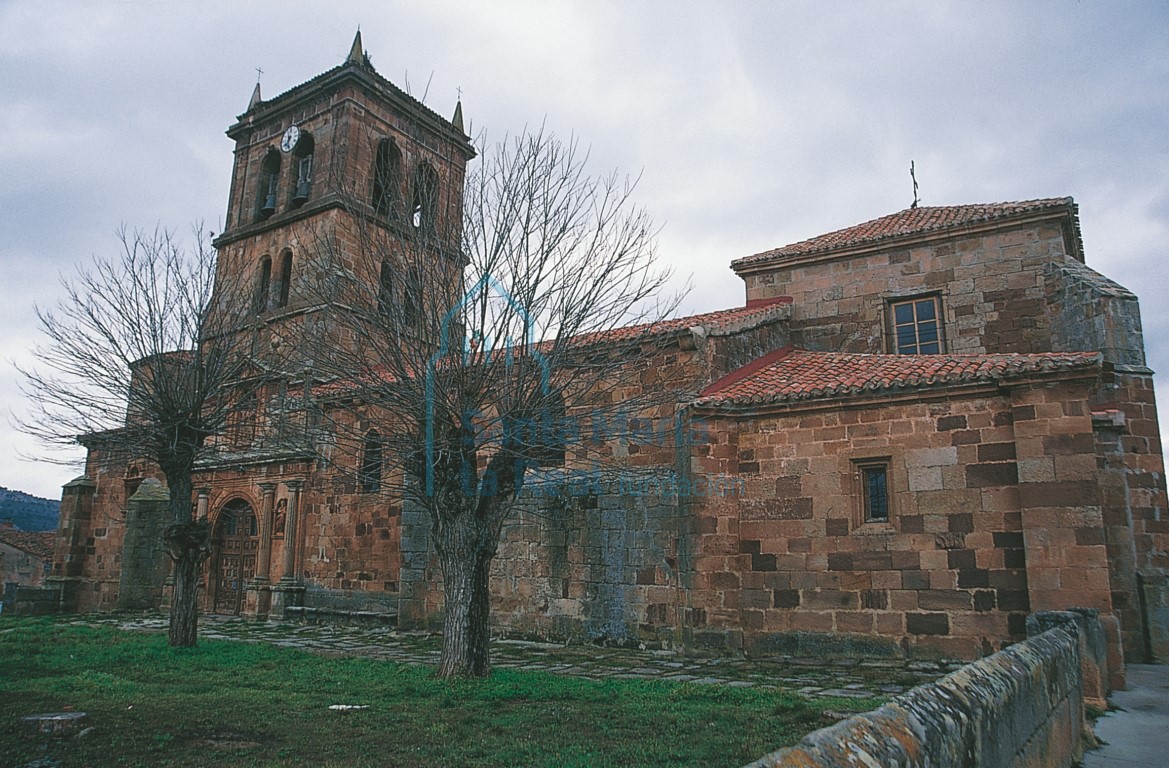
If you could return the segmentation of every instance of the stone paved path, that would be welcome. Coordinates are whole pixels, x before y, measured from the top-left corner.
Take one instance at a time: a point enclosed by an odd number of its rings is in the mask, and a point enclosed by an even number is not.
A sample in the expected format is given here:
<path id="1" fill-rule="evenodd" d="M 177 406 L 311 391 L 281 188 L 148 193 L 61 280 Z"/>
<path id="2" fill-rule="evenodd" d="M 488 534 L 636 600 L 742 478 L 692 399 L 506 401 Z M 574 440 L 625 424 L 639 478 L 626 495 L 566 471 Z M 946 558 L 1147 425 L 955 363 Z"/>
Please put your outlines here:
<path id="1" fill-rule="evenodd" d="M 907 661 L 896 659 L 805 659 L 775 656 L 757 659 L 685 657 L 673 652 L 502 639 L 492 640 L 492 662 L 495 667 L 545 671 L 551 673 L 589 678 L 655 679 L 702 684 L 718 684 L 741 687 L 758 686 L 790 690 L 807 697 L 866 698 L 888 698 L 918 684 L 933 680 L 962 665 L 958 662 Z M 409 664 L 438 665 L 439 637 L 433 633 L 350 626 L 260 623 L 209 615 L 200 618 L 200 638 L 261 642 L 333 655 L 379 658 Z M 76 623 L 99 624 L 130 630 L 166 631 L 167 619 L 160 617 L 131 618 L 88 616 Z"/>
<path id="2" fill-rule="evenodd" d="M 1116 691 L 1110 696 L 1111 710 L 1095 722 L 1094 731 L 1102 743 L 1100 748 L 1085 755 L 1083 762 L 1084 768 L 1161 768 L 1167 764 L 1166 755 L 1169 750 L 1169 665 L 1129 664 L 1127 668 L 1128 688 L 1124 691 Z"/>

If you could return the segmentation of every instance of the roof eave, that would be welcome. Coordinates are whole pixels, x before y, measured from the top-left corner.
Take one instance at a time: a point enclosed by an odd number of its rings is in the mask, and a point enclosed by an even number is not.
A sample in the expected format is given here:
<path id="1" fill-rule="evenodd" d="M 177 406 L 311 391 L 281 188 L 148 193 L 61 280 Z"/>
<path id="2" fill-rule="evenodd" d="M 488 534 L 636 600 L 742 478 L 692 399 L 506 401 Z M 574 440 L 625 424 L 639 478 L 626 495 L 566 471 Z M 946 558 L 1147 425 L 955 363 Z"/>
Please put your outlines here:
<path id="1" fill-rule="evenodd" d="M 1103 363 L 1099 359 L 1080 365 L 1027 372 L 971 381 L 946 382 L 924 385 L 909 385 L 856 390 L 845 392 L 778 399 L 746 398 L 707 403 L 696 401 L 690 405 L 698 413 L 739 417 L 847 406 L 866 406 L 882 402 L 890 403 L 920 400 L 946 399 L 957 396 L 998 393 L 1029 384 L 1096 380 L 1104 369 Z"/>
<path id="2" fill-rule="evenodd" d="M 1064 198 L 1062 202 L 1039 209 L 1008 213 L 981 220 L 914 232 L 894 234 L 851 245 L 835 247 L 831 246 L 791 255 L 778 254 L 770 256 L 765 252 L 745 257 L 731 262 L 731 268 L 739 277 L 773 269 L 777 266 L 787 267 L 854 257 L 979 234 L 1000 229 L 1005 225 L 1016 226 L 1048 220 L 1064 220 L 1060 223 L 1065 225 L 1065 242 L 1072 257 L 1082 262 L 1084 258 L 1077 206 L 1071 198 Z"/>

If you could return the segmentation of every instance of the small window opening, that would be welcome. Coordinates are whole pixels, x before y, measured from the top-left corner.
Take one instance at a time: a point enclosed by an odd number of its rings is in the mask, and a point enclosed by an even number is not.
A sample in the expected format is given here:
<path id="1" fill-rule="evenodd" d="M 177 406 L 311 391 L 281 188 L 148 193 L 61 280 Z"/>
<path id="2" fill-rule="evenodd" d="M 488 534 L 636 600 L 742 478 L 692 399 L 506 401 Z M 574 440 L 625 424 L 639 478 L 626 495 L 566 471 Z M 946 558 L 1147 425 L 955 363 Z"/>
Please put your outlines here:
<path id="1" fill-rule="evenodd" d="M 261 262 L 260 274 L 257 281 L 255 293 L 253 299 L 253 312 L 258 314 L 266 310 L 268 305 L 271 276 L 272 262 L 270 257 L 265 256 Z"/>
<path id="2" fill-rule="evenodd" d="M 890 307 L 893 336 L 893 351 L 898 354 L 938 354 L 944 351 L 942 332 L 940 299 L 936 295 L 891 303 Z"/>
<path id="3" fill-rule="evenodd" d="M 361 493 L 375 493 L 380 491 L 383 465 L 382 456 L 382 445 L 380 436 L 376 430 L 370 430 L 366 435 L 362 455 L 362 459 L 359 474 L 359 484 Z"/>
<path id="4" fill-rule="evenodd" d="M 281 161 L 280 154 L 274 150 L 269 151 L 262 164 L 260 178 L 258 215 L 261 220 L 274 214 L 276 210 Z"/>
<path id="5" fill-rule="evenodd" d="M 294 153 L 294 160 L 297 178 L 293 191 L 292 204 L 298 206 L 307 201 L 311 193 L 314 152 L 314 141 L 311 134 L 302 133 Z"/>
<path id="6" fill-rule="evenodd" d="M 562 394 L 558 391 L 548 391 L 539 410 L 536 449 L 533 457 L 538 467 L 556 467 L 565 465 L 567 441 L 566 430 L 567 426 L 565 402 Z"/>
<path id="7" fill-rule="evenodd" d="M 290 287 L 292 272 L 292 264 L 293 256 L 291 251 L 285 251 L 282 256 L 278 288 L 278 299 L 276 305 L 279 308 L 286 307 L 289 301 Z"/>
<path id="8" fill-rule="evenodd" d="M 372 203 L 377 215 L 395 220 L 400 216 L 401 194 L 401 153 L 393 139 L 384 139 L 377 145 L 373 174 L 373 184 Z"/>
<path id="9" fill-rule="evenodd" d="M 420 163 L 415 170 L 412 194 L 412 226 L 416 231 L 429 234 L 433 234 L 435 230 L 438 192 L 438 177 L 433 167 L 426 163 Z"/>
<path id="10" fill-rule="evenodd" d="M 888 465 L 883 463 L 866 465 L 860 467 L 864 505 L 864 522 L 889 522 Z"/>
<path id="11" fill-rule="evenodd" d="M 394 304 L 393 299 L 393 272 L 392 267 L 389 261 L 383 261 L 381 265 L 379 278 L 378 307 L 379 314 L 388 315 L 392 313 Z"/>
<path id="12" fill-rule="evenodd" d="M 419 270 L 415 266 L 407 269 L 407 277 L 402 296 L 402 314 L 403 322 L 408 325 L 416 325 L 420 318 L 422 310 L 421 299 L 422 288 Z"/>

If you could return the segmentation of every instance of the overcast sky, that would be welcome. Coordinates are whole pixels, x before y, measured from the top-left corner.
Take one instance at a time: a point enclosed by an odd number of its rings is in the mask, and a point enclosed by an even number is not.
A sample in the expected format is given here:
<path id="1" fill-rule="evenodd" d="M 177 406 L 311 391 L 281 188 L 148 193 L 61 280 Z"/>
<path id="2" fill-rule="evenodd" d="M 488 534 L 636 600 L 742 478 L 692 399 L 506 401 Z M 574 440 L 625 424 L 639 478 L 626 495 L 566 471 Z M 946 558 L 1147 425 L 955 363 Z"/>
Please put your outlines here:
<path id="1" fill-rule="evenodd" d="M 992 202 L 1072 195 L 1079 203 L 1088 264 L 1139 293 L 1151 367 L 1169 374 L 1169 268 L 1169 3 L 1079 0 L 1043 2 L 548 2 L 514 3 L 375 2 L 88 2 L 0 0 L 0 406 L 22 411 L 12 360 L 25 360 L 36 335 L 33 305 L 51 306 L 61 292 L 55 276 L 92 255 L 112 252 L 118 225 L 186 229 L 197 219 L 219 233 L 226 205 L 233 146 L 222 131 L 246 108 L 260 66 L 263 94 L 269 98 L 342 62 L 358 26 L 376 69 L 442 114 L 451 115 L 460 89 L 470 132 L 496 138 L 542 122 L 589 145 L 595 170 L 643 173 L 638 198 L 661 226 L 660 256 L 696 285 L 683 309 L 697 313 L 742 303 L 742 284 L 728 268 L 730 260 L 905 209 L 913 199 L 907 167 L 915 160 L 924 206 Z M 54 498 L 78 470 L 23 461 L 17 455 L 36 448 L 4 419 L 0 421 L 0 485 Z"/>

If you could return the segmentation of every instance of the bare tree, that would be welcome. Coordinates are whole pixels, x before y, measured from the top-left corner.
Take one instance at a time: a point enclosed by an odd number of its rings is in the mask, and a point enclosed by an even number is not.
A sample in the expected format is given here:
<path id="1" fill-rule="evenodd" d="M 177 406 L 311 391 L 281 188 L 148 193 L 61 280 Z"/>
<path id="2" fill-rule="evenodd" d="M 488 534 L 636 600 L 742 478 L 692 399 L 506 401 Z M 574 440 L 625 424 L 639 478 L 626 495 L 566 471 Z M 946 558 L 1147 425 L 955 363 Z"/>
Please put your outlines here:
<path id="1" fill-rule="evenodd" d="M 247 334 L 238 332 L 244 316 L 232 308 L 248 306 L 222 290 L 215 294 L 216 254 L 198 228 L 192 248 L 185 247 L 167 231 L 131 232 L 119 231 L 120 250 L 110 258 L 98 258 L 62 283 L 64 293 L 54 310 L 36 309 L 44 341 L 33 349 L 39 365 L 24 369 L 22 389 L 31 411 L 20 423 L 25 430 L 54 446 L 75 446 L 79 440 L 92 449 L 151 460 L 165 478 L 169 491 L 169 522 L 164 541 L 174 564 L 174 589 L 169 630 L 171 646 L 191 646 L 197 642 L 197 593 L 201 565 L 210 552 L 210 528 L 207 519 L 193 519 L 192 476 L 196 461 L 210 438 L 222 432 L 247 385 L 250 362 Z"/>
<path id="2" fill-rule="evenodd" d="M 655 351 L 651 324 L 673 309 L 674 302 L 659 300 L 669 275 L 655 266 L 655 230 L 648 216 L 630 201 L 635 183 L 617 176 L 590 178 L 577 145 L 540 132 L 507 140 L 485 156 L 460 191 L 442 172 L 410 180 L 392 171 L 375 180 L 372 203 L 353 195 L 353 231 L 317 240 L 319 250 L 333 266 L 321 290 L 348 309 L 350 342 L 333 362 L 321 365 L 337 379 L 317 392 L 337 449 L 337 463 L 357 467 L 359 484 L 395 494 L 425 510 L 444 580 L 445 610 L 440 676 L 483 676 L 489 673 L 490 599 L 487 579 L 507 515 L 527 484 L 552 481 L 575 469 L 612 468 L 619 459 L 607 444 L 585 438 L 601 411 L 664 415 L 674 402 L 668 370 L 645 370 Z"/>

